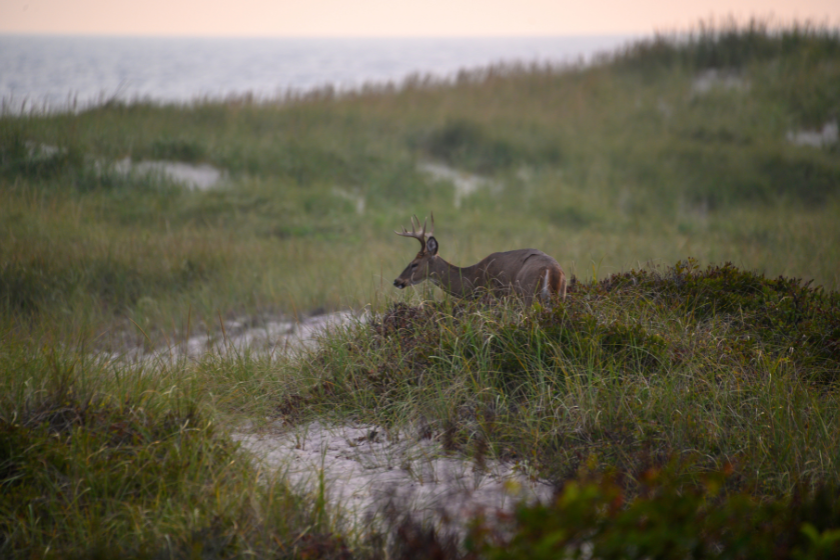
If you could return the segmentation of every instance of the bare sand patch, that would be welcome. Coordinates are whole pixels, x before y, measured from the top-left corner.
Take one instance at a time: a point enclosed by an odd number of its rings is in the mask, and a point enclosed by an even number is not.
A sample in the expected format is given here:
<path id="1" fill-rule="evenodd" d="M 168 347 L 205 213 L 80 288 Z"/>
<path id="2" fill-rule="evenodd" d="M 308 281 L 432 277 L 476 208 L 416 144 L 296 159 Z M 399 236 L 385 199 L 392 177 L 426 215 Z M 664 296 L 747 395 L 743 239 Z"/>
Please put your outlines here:
<path id="1" fill-rule="evenodd" d="M 337 197 L 350 202 L 353 203 L 355 210 L 358 215 L 363 215 L 366 207 L 366 201 L 364 196 L 338 187 L 333 187 L 332 194 Z"/>
<path id="2" fill-rule="evenodd" d="M 476 192 L 481 188 L 490 188 L 496 190 L 501 189 L 501 185 L 497 182 L 491 180 L 471 173 L 461 171 L 439 163 L 424 162 L 417 165 L 419 171 L 429 176 L 435 181 L 448 182 L 452 184 L 454 188 L 454 204 L 455 208 L 460 208 L 463 199 Z"/>
<path id="3" fill-rule="evenodd" d="M 190 164 L 181 162 L 163 161 L 141 161 L 134 164 L 129 156 L 113 164 L 117 173 L 127 175 L 131 173 L 158 175 L 193 190 L 206 190 L 218 185 L 226 175 L 224 172 L 208 164 Z"/>
<path id="4" fill-rule="evenodd" d="M 148 350 L 141 346 L 133 347 L 122 352 L 109 354 L 109 359 L 133 362 L 174 362 L 185 359 L 199 359 L 206 354 L 224 355 L 235 354 L 256 357 L 281 354 L 292 354 L 314 347 L 319 337 L 331 329 L 341 328 L 364 319 L 367 315 L 363 312 L 341 311 L 333 313 L 315 315 L 297 320 L 279 318 L 262 321 L 246 318 L 223 322 L 223 329 L 219 332 L 208 333 L 193 336 L 183 341 Z"/>
<path id="5" fill-rule="evenodd" d="M 385 430 L 377 426 L 335 425 L 314 422 L 291 430 L 276 429 L 258 433 L 235 433 L 234 439 L 259 460 L 263 468 L 284 475 L 292 485 L 312 493 L 320 492 L 322 483 L 328 502 L 349 515 L 351 520 L 363 523 L 374 518 L 392 503 L 420 518 L 436 522 L 465 520 L 480 512 L 490 513 L 511 512 L 519 501 L 549 500 L 554 492 L 549 485 L 529 477 L 521 465 L 505 463 L 487 458 L 479 462 L 445 452 L 438 441 Z"/>
<path id="6" fill-rule="evenodd" d="M 837 143 L 840 138 L 837 121 L 831 121 L 825 123 L 821 129 L 817 130 L 810 130 L 788 131 L 786 135 L 787 141 L 798 146 L 809 146 L 819 148 L 827 147 Z"/>
<path id="7" fill-rule="evenodd" d="M 741 76 L 737 71 L 729 69 L 709 68 L 697 74 L 692 84 L 692 93 L 696 95 L 702 95 L 707 94 L 716 89 L 724 90 L 745 91 L 749 91 L 751 86 L 750 82 Z"/>

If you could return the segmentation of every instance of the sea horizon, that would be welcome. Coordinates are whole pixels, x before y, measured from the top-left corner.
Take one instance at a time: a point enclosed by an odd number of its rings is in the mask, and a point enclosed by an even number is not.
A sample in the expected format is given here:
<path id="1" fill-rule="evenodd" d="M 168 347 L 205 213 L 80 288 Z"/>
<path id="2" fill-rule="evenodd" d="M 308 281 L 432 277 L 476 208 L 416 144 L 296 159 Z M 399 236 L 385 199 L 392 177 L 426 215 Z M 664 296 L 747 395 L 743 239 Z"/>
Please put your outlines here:
<path id="1" fill-rule="evenodd" d="M 247 96 L 266 101 L 325 88 L 341 93 L 373 85 L 400 85 L 413 75 L 442 81 L 454 79 L 458 73 L 503 64 L 537 64 L 558 66 L 589 63 L 599 54 L 613 52 L 641 35 L 601 35 L 450 37 L 257 37 L 60 35 L 0 33 L 0 94 L 4 112 L 34 111 L 57 112 L 83 109 L 112 100 L 166 104 L 180 104 Z"/>

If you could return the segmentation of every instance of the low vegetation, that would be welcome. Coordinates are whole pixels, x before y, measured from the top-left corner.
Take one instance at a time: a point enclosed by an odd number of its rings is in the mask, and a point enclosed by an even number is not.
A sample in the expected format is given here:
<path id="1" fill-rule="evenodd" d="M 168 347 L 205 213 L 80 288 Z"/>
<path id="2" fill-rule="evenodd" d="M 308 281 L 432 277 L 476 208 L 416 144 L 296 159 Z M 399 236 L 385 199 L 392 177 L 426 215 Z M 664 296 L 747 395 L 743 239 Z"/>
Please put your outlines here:
<path id="1" fill-rule="evenodd" d="M 443 438 L 448 450 L 491 455 L 519 462 L 532 473 L 561 485 L 587 465 L 622 473 L 630 490 L 643 472 L 678 460 L 684 473 L 716 472 L 726 467 L 733 470 L 728 485 L 761 496 L 785 495 L 805 481 L 817 485 L 834 481 L 840 457 L 837 445 L 838 413 L 833 387 L 840 372 L 840 297 L 782 278 L 772 280 L 725 265 L 699 269 L 691 261 L 660 271 L 643 270 L 614 275 L 602 281 L 572 286 L 567 303 L 529 313 L 493 302 L 396 304 L 372 323 L 326 345 L 299 370 L 319 382 L 306 393 L 287 398 L 278 411 L 292 415 L 305 402 L 306 409 L 341 410 L 375 424 L 399 426 L 404 418 L 422 418 L 427 436 Z"/>
<path id="2" fill-rule="evenodd" d="M 730 559 L 753 558 L 830 558 L 836 554 L 839 522 L 835 487 L 801 491 L 779 501 L 761 502 L 747 495 L 720 495 L 720 489 L 727 481 L 727 470 L 711 474 L 696 482 L 686 481 L 669 470 L 650 469 L 640 479 L 640 496 L 627 502 L 620 484 L 612 476 L 583 476 L 565 486 L 552 505 L 521 508 L 517 515 L 514 534 L 505 534 L 480 519 L 476 521 L 466 542 L 470 557 L 485 557 L 494 559 L 580 557 L 627 559 L 661 558 Z"/>
<path id="3" fill-rule="evenodd" d="M 3 373 L 0 406 L 0 549 L 4 557 L 50 558 L 168 558 L 270 556 L 288 554 L 306 556 L 308 550 L 342 551 L 347 545 L 334 531 L 339 519 L 326 509 L 323 500 L 302 497 L 275 475 L 260 475 L 250 457 L 236 447 L 199 391 L 198 380 L 184 368 L 151 371 L 108 364 L 84 354 L 66 354 L 56 349 L 38 350 L 5 338 L 0 358 Z"/>
<path id="4" fill-rule="evenodd" d="M 830 128 L 840 114 L 840 41 L 837 30 L 798 24 L 777 28 L 756 22 L 700 27 L 692 33 L 638 41 L 588 67 L 500 66 L 464 72 L 452 83 L 420 78 L 338 96 L 326 91 L 264 103 L 207 100 L 187 106 L 110 103 L 77 113 L 0 115 L 0 555 L 7 557 L 406 557 L 504 557 L 695 558 L 830 558 L 837 554 L 840 342 L 840 144 L 830 139 L 797 144 L 797 133 Z M 267 472 L 232 441 L 230 431 L 316 419 L 370 423 L 413 437 L 439 439 L 452 456 L 504 460 L 558 488 L 555 503 L 524 506 L 504 520 L 487 511 L 464 531 L 428 527 L 402 510 L 381 531 L 353 526 L 318 492 L 311 496 Z M 453 301 L 430 289 L 398 292 L 390 284 L 417 249 L 391 231 L 433 209 L 441 256 L 458 265 L 470 264 L 494 251 L 534 246 L 557 259 L 573 282 L 567 300 L 548 308 L 491 300 Z M 366 320 L 325 335 L 318 347 L 295 356 L 233 352 L 188 360 L 127 362 L 119 356 L 129 348 L 167 346 L 241 317 L 280 317 L 366 306 Z M 193 192 L 162 176 L 126 172 L 114 164 L 124 158 L 212 164 L 227 173 L 223 185 Z M 424 161 L 478 176 L 480 187 L 455 199 L 453 185 L 423 172 Z"/>

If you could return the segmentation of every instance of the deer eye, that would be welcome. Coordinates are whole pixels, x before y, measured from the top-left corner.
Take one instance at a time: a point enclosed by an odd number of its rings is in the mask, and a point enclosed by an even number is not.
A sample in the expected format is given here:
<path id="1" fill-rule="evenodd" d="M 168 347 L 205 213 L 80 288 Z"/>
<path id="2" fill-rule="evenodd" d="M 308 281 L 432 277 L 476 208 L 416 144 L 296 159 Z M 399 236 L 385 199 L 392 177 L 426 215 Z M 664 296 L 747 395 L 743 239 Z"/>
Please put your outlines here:
<path id="1" fill-rule="evenodd" d="M 416 269 L 418 265 L 418 263 L 412 263 L 410 267 L 412 269 Z"/>

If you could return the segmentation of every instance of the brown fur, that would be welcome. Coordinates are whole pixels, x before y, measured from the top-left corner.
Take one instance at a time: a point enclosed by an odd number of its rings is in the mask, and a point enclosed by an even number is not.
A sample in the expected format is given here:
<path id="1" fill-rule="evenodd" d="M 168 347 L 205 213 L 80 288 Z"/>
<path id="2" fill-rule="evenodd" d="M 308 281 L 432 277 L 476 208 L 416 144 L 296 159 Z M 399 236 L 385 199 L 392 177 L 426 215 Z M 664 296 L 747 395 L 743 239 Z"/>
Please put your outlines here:
<path id="1" fill-rule="evenodd" d="M 432 213 L 432 229 L 427 233 L 425 220 L 421 231 L 419 219 L 412 217 L 412 230 L 410 234 L 404 227 L 402 233 L 394 231 L 398 235 L 417 239 L 421 244 L 421 250 L 395 281 L 394 285 L 401 289 L 428 280 L 455 297 L 474 297 L 483 292 L 489 292 L 499 296 L 515 295 L 522 298 L 526 305 L 530 305 L 535 296 L 541 300 L 566 297 L 565 275 L 556 260 L 543 252 L 532 249 L 523 249 L 491 254 L 474 265 L 462 268 L 452 265 L 438 256 L 438 242 L 433 236 L 434 218 Z"/>
<path id="2" fill-rule="evenodd" d="M 457 297 L 470 297 L 485 289 L 499 296 L 515 294 L 523 298 L 526 305 L 530 305 L 535 295 L 542 300 L 541 294 L 547 270 L 549 274 L 549 298 L 557 296 L 565 299 L 565 275 L 557 262 L 551 257 L 539 251 L 531 249 L 518 250 L 492 254 L 476 264 L 468 267 L 462 268 L 451 265 L 435 254 L 422 251 L 416 257 L 395 281 L 394 285 L 401 288 L 416 284 L 428 279 L 445 291 Z"/>
<path id="3" fill-rule="evenodd" d="M 549 268 L 549 289 L 552 294 L 558 296 L 565 301 L 566 295 L 566 287 L 565 274 L 559 266 Z"/>

